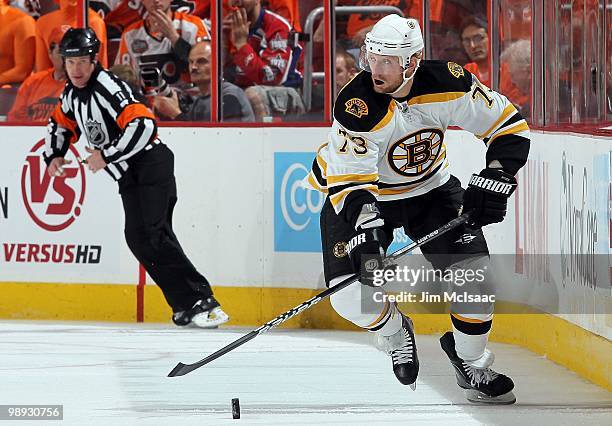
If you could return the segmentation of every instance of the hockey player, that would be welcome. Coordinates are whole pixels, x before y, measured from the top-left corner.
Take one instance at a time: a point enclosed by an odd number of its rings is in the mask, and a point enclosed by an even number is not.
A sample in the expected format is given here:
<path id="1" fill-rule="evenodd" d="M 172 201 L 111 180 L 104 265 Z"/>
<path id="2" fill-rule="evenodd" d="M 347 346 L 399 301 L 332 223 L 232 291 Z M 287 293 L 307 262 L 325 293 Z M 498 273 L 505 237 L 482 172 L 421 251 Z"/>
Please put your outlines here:
<path id="1" fill-rule="evenodd" d="M 424 43 L 417 20 L 390 15 L 381 19 L 366 36 L 360 63 L 363 70 L 341 90 L 334 106 L 334 119 L 327 143 L 320 148 L 307 180 L 313 188 L 329 193 L 321 214 L 321 225 L 325 280 L 330 287 L 361 271 L 362 255 L 380 260 L 391 241 L 393 228 L 402 227 L 410 238 L 417 240 L 458 216 L 462 210 L 471 213 L 469 226 L 460 227 L 421 247 L 424 256 L 436 269 L 461 268 L 485 268 L 489 258 L 487 245 L 480 227 L 503 221 L 507 207 L 507 199 L 516 185 L 515 174 L 526 162 L 530 143 L 527 123 L 507 99 L 483 85 L 470 73 L 456 63 L 422 60 Z M 452 331 L 443 335 L 440 342 L 455 369 L 459 386 L 468 390 L 468 400 L 495 403 L 514 403 L 513 383 L 510 378 L 491 369 L 494 357 L 486 346 L 492 322 L 493 303 L 483 303 L 478 309 L 458 302 L 451 304 Z M 368 285 L 362 273 L 360 281 L 331 296 L 331 304 L 340 315 L 359 326 L 377 334 L 378 346 L 391 356 L 394 373 L 402 384 L 415 386 L 419 365 L 412 321 L 398 310 L 395 304 L 372 298 L 375 288 Z M 487 145 L 486 168 L 472 178 L 466 190 L 462 189 L 459 180 L 449 173 L 443 132 L 453 124 L 473 133 Z M 374 312 L 361 310 L 361 298 L 377 305 Z M 487 284 L 470 291 L 486 292 Z"/>
<path id="2" fill-rule="evenodd" d="M 64 60 L 68 81 L 58 105 L 50 117 L 44 157 L 50 176 L 64 176 L 69 161 L 64 158 L 70 143 L 75 143 L 84 132 L 89 146 L 85 149 L 90 154 L 85 160 L 88 168 L 95 173 L 102 169 L 109 173 L 118 183 L 125 213 L 125 235 L 128 246 L 160 288 L 173 311 L 173 321 L 177 326 L 193 325 L 205 328 L 211 328 L 227 321 L 228 317 L 213 296 L 212 290 L 206 278 L 200 274 L 186 256 L 172 228 L 172 213 L 177 200 L 173 152 L 158 139 L 156 122 L 150 110 L 135 100 L 128 85 L 100 66 L 98 62 L 99 41 L 92 29 L 70 28 L 60 42 L 60 50 Z"/>

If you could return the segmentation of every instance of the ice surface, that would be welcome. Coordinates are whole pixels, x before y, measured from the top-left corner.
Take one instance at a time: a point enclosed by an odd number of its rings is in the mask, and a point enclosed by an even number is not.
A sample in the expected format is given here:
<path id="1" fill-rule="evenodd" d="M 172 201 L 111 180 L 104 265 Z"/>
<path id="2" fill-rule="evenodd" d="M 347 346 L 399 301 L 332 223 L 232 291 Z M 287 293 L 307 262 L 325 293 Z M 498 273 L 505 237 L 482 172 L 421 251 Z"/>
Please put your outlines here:
<path id="1" fill-rule="evenodd" d="M 165 377 L 177 362 L 193 363 L 239 337 L 249 330 L 228 328 L 219 330 L 179 329 L 171 325 L 153 324 L 109 324 L 5 321 L 0 323 L 0 404 L 64 404 L 64 425 L 215 425 L 228 424 L 293 425 L 387 424 L 410 425 L 430 424 L 451 425 L 499 424 L 504 425 L 560 425 L 609 424 L 612 413 L 612 394 L 587 382 L 571 372 L 522 348 L 493 343 L 489 346 L 496 354 L 495 369 L 509 374 L 515 380 L 517 404 L 510 406 L 476 406 L 467 402 L 456 384 L 453 371 L 435 336 L 416 336 L 421 367 L 416 393 L 398 383 L 392 373 L 390 358 L 372 347 L 367 333 L 329 331 L 275 330 L 260 336 L 208 365 L 182 377 Z M 241 420 L 232 420 L 231 398 L 240 398 Z M 19 421 L 18 425 L 41 424 Z"/>

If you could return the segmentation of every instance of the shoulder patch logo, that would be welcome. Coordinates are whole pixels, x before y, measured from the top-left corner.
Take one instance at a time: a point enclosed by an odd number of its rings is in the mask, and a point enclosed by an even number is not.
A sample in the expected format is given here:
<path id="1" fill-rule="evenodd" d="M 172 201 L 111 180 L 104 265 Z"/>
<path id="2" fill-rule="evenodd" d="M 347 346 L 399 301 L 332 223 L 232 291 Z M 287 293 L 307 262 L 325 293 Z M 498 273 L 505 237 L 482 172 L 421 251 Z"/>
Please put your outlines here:
<path id="1" fill-rule="evenodd" d="M 345 257 L 348 253 L 348 246 L 346 242 L 340 241 L 335 244 L 333 249 L 333 253 L 336 258 L 341 258 Z"/>
<path id="2" fill-rule="evenodd" d="M 465 75 L 464 69 L 458 64 L 454 62 L 448 62 L 448 68 L 450 72 L 454 77 L 459 78 Z"/>
<path id="3" fill-rule="evenodd" d="M 351 98 L 345 103 L 346 109 L 344 110 L 348 113 L 360 118 L 363 116 L 368 115 L 368 107 L 366 103 L 362 99 L 358 98 Z"/>

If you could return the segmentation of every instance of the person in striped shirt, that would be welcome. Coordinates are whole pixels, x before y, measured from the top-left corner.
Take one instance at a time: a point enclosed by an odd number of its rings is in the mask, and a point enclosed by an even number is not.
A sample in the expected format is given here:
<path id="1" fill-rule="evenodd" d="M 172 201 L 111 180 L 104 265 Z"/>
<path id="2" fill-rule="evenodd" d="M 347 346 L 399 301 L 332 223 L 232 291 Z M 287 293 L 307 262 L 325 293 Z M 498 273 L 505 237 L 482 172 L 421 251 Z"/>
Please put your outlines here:
<path id="1" fill-rule="evenodd" d="M 174 157 L 171 150 L 159 140 L 154 115 L 145 105 L 136 101 L 128 85 L 99 65 L 98 54 L 100 43 L 92 29 L 71 29 L 66 32 L 60 44 L 68 81 L 58 104 L 49 120 L 44 156 L 49 176 L 65 176 L 70 161 L 64 158 L 70 143 L 75 143 L 83 134 L 88 143 L 86 165 L 94 173 L 103 169 L 117 181 L 125 213 L 125 235 L 128 246 L 160 288 L 173 311 L 172 319 L 177 326 L 193 325 L 210 329 L 227 321 L 228 317 L 215 299 L 209 282 L 195 268 L 185 254 L 172 228 L 172 213 L 177 200 L 176 184 L 174 174 Z"/>

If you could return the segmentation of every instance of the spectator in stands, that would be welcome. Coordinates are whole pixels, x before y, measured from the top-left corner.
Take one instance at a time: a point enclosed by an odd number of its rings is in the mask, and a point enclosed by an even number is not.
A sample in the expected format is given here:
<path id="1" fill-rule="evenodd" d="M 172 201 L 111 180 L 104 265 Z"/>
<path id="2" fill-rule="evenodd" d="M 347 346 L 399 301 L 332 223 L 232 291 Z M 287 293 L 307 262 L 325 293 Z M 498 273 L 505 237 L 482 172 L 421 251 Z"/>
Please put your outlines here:
<path id="1" fill-rule="evenodd" d="M 29 15 L 36 20 L 40 17 L 41 13 L 41 5 L 39 0 L 9 0 L 10 6 L 17 8 Z"/>
<path id="2" fill-rule="evenodd" d="M 8 121 L 47 121 L 53 111 L 66 84 L 66 78 L 63 61 L 60 52 L 59 44 L 65 32 L 59 27 L 54 30 L 50 37 L 50 46 L 48 54 L 53 65 L 53 67 L 43 71 L 40 71 L 29 76 L 20 87 L 14 104 L 7 117 Z"/>
<path id="3" fill-rule="evenodd" d="M 462 22 L 461 36 L 461 40 L 466 53 L 472 62 L 466 63 L 463 67 L 476 76 L 481 83 L 490 88 L 492 87 L 492 78 L 489 66 L 489 40 L 487 30 L 487 23 L 482 18 L 470 16 Z M 499 92 L 509 97 L 511 95 L 524 100 L 520 93 L 522 92 L 515 86 L 508 61 L 501 61 L 500 70 Z"/>
<path id="4" fill-rule="evenodd" d="M 59 0 L 60 9 L 41 16 L 36 23 L 36 58 L 35 67 L 37 71 L 46 70 L 53 66 L 48 54 L 50 43 L 50 37 L 54 30 L 61 27 L 68 28 L 77 26 L 77 11 L 76 7 L 79 0 Z M 106 27 L 101 17 L 91 9 L 89 9 L 89 27 L 93 29 L 101 43 L 99 55 L 99 61 L 104 68 L 108 67 L 107 44 Z"/>
<path id="5" fill-rule="evenodd" d="M 290 40 L 290 34 L 293 30 L 290 24 L 283 18 L 263 8 L 259 0 L 230 0 L 229 5 L 238 8 L 224 18 L 223 27 L 228 30 L 231 63 L 226 68 L 228 74 L 235 84 L 243 88 L 252 106 L 258 120 L 263 121 L 274 116 L 296 113 L 300 114 L 305 111 L 302 99 L 296 89 L 301 83 L 302 77 L 296 67 L 302 50 L 300 45 Z"/>
<path id="6" fill-rule="evenodd" d="M 200 18 L 180 12 L 173 12 L 170 7 L 171 0 L 142 0 L 147 14 L 145 18 L 129 26 L 123 34 L 116 63 L 128 64 L 134 68 L 142 80 L 146 95 L 155 95 L 169 92 L 167 86 L 179 83 L 181 79 L 187 83 L 189 79 L 186 72 L 190 47 L 200 41 L 210 38 L 208 31 Z"/>
<path id="7" fill-rule="evenodd" d="M 267 9 L 285 18 L 296 32 L 301 32 L 302 30 L 300 20 L 298 1 L 296 0 L 265 0 L 263 6 Z"/>
<path id="8" fill-rule="evenodd" d="M 137 101 L 138 101 L 149 106 L 147 101 L 142 90 L 139 78 L 135 72 L 132 67 L 126 64 L 115 64 L 108 70 L 117 76 L 120 79 L 127 83 Z"/>
<path id="9" fill-rule="evenodd" d="M 263 7 L 271 11 L 280 15 L 288 21 L 296 31 L 301 32 L 298 0 L 263 0 Z M 203 19 L 210 19 L 211 7 L 211 0 L 196 0 L 195 10 L 192 13 Z M 223 13 L 226 14 L 230 12 L 229 1 L 231 0 L 223 0 Z M 191 2 L 187 0 L 174 0 L 180 4 Z"/>
<path id="10" fill-rule="evenodd" d="M 359 71 L 356 59 L 352 54 L 338 46 L 335 55 L 335 90 L 334 97 L 337 97 L 340 91 Z M 324 92 L 325 88 L 325 84 L 313 84 L 311 91 L 311 111 L 319 111 L 323 109 L 325 100 L 327 96 Z"/>
<path id="11" fill-rule="evenodd" d="M 429 58 L 455 62 L 459 64 L 464 64 L 470 62 L 471 60 L 466 53 L 461 41 L 462 24 L 467 17 L 477 16 L 479 17 L 487 15 L 487 0 L 472 0 L 468 1 L 460 0 L 438 0 L 438 10 L 439 16 L 436 22 L 430 22 L 431 46 L 431 54 Z"/>
<path id="12" fill-rule="evenodd" d="M 501 56 L 501 62 L 508 67 L 508 83 L 502 82 L 501 88 L 503 93 L 517 108 L 523 117 L 527 118 L 530 116 L 531 82 L 531 40 L 520 40 L 512 43 L 505 49 Z"/>
<path id="13" fill-rule="evenodd" d="M 489 40 L 487 30 L 487 23 L 483 19 L 476 16 L 469 16 L 462 22 L 460 35 L 463 46 L 467 55 L 471 62 L 464 65 L 464 67 L 478 78 L 478 80 L 488 87 L 491 87 L 491 74 L 489 68 Z"/>
<path id="14" fill-rule="evenodd" d="M 141 0 L 90 0 L 90 7 L 98 13 L 103 18 L 106 25 L 109 38 L 120 38 L 124 30 L 130 25 L 142 19 L 144 12 L 144 8 Z"/>
<path id="15" fill-rule="evenodd" d="M 183 111 L 175 90 L 170 97 L 158 96 L 154 97 L 154 111 L 163 118 L 185 121 L 211 121 L 211 62 L 212 50 L 210 41 L 203 41 L 193 46 L 189 55 L 189 70 L 192 83 L 196 85 L 197 89 L 196 96 L 188 100 Z M 242 89 L 224 80 L 222 84 L 222 91 L 223 121 L 237 121 L 252 122 L 255 118 L 252 108 Z"/>
<path id="16" fill-rule="evenodd" d="M 343 49 L 338 48 L 336 51 L 335 64 L 335 73 L 336 97 L 339 92 L 358 72 L 355 58 Z"/>
<path id="17" fill-rule="evenodd" d="M 129 26 L 141 20 L 144 16 L 145 9 L 142 0 L 90 0 L 90 6 L 99 14 L 103 17 L 106 24 L 109 38 L 120 38 L 125 29 Z M 195 15 L 203 19 L 209 17 L 202 12 L 209 13 L 210 4 L 210 0 L 172 0 L 170 7 L 172 11 Z"/>
<path id="18" fill-rule="evenodd" d="M 33 18 L 22 11 L 8 5 L 7 0 L 0 0 L 0 47 L 0 85 L 12 83 L 22 83 L 32 71 L 34 63 L 35 51 L 35 22 Z"/>

